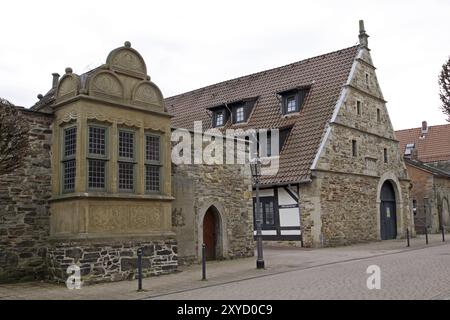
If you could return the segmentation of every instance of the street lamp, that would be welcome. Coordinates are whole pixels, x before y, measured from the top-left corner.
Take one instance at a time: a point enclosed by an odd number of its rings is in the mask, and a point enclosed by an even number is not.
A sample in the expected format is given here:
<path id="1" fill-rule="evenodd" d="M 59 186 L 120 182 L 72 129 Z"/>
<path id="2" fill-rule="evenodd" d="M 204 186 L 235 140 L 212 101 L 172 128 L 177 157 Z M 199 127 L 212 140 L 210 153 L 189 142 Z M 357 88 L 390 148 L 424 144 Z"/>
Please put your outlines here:
<path id="1" fill-rule="evenodd" d="M 257 258 L 256 265 L 257 269 L 264 269 L 263 249 L 262 244 L 262 233 L 261 229 L 262 219 L 262 214 L 260 210 L 259 192 L 259 188 L 261 172 L 261 162 L 258 156 L 255 160 L 250 163 L 251 170 L 252 176 L 254 180 L 256 188 L 256 199 L 255 218 L 257 230 Z"/>

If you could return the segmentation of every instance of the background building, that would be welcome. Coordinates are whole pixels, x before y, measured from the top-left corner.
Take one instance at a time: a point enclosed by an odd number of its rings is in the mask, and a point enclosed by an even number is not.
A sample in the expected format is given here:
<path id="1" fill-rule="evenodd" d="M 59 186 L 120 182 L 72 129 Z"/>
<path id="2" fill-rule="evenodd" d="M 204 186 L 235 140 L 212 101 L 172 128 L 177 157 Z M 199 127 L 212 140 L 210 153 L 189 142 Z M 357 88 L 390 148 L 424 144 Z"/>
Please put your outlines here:
<path id="1" fill-rule="evenodd" d="M 411 195 L 413 203 L 414 217 L 417 232 L 423 233 L 426 225 L 428 232 L 439 232 L 442 225 L 445 229 L 450 230 L 450 216 L 449 218 L 450 198 L 450 125 L 428 126 L 426 121 L 423 121 L 421 127 L 396 131 L 396 136 L 400 142 L 400 147 L 405 159 L 406 166 L 413 185 Z"/>

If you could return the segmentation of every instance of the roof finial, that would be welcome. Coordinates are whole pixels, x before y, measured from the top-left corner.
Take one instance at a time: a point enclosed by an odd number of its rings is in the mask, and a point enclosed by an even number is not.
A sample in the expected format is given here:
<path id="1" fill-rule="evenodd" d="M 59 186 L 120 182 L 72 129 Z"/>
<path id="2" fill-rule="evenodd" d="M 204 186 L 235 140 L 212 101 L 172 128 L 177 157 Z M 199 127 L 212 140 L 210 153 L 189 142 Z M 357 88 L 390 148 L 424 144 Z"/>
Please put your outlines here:
<path id="1" fill-rule="evenodd" d="M 367 35 L 365 29 L 363 20 L 359 20 L 359 43 L 362 48 L 367 48 L 368 50 L 368 39 L 369 35 Z"/>

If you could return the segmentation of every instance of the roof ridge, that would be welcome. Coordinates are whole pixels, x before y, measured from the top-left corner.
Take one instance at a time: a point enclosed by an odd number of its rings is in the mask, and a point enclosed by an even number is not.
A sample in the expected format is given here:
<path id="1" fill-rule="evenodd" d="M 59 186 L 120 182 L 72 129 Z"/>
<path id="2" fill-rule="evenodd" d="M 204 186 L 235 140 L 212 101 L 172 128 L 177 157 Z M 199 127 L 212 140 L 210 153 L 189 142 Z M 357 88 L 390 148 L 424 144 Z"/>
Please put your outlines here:
<path id="1" fill-rule="evenodd" d="M 171 99 L 177 97 L 188 95 L 191 95 L 199 91 L 204 90 L 216 86 L 221 85 L 235 81 L 239 81 L 244 79 L 276 70 L 293 66 L 300 63 L 315 59 L 323 58 L 326 56 L 339 53 L 347 50 L 354 49 L 360 45 L 355 45 L 349 47 L 337 50 L 323 54 L 307 58 L 294 62 L 284 65 L 256 72 L 238 77 L 222 81 L 202 87 L 171 96 L 164 98 L 165 99 Z"/>
<path id="2" fill-rule="evenodd" d="M 405 129 L 395 130 L 395 132 L 405 131 L 412 130 L 419 130 L 422 128 L 420 127 L 413 127 L 415 128 L 411 128 Z M 433 125 L 429 125 L 428 128 L 439 127 L 450 126 L 450 122 L 449 124 L 445 124 Z"/>

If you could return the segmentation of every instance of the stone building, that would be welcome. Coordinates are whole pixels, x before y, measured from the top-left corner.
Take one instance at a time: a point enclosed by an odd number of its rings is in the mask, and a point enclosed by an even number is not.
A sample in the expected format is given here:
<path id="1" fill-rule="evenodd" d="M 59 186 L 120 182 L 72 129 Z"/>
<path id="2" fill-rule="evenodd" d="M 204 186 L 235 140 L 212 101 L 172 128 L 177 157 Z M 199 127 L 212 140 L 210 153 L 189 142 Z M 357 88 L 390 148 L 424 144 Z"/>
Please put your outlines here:
<path id="1" fill-rule="evenodd" d="M 450 135 L 450 125 L 428 126 L 426 121 L 423 121 L 421 127 L 396 131 L 395 133 L 397 138 L 400 142 L 401 151 L 404 156 L 408 173 L 413 185 L 411 192 L 416 230 L 422 234 L 427 226 L 429 232 L 440 232 L 442 225 L 448 231 L 450 227 Z"/>
<path id="2" fill-rule="evenodd" d="M 262 180 L 261 200 L 263 239 L 270 241 L 302 241 L 307 246 L 330 246 L 382 239 L 390 239 L 404 236 L 407 228 L 413 229 L 409 192 L 410 183 L 398 142 L 395 137 L 384 98 L 377 79 L 368 43 L 368 37 L 361 20 L 358 45 L 297 62 L 281 67 L 222 82 L 165 99 L 166 106 L 173 116 L 173 126 L 192 129 L 195 120 L 201 120 L 204 128 L 231 129 L 279 129 L 279 156 L 274 153 L 260 155 L 279 163 L 279 169 L 276 174 L 264 176 Z M 261 150 L 273 148 L 261 139 L 259 146 Z M 273 145 L 276 140 L 271 138 L 266 140 Z"/>
<path id="3" fill-rule="evenodd" d="M 171 152 L 172 117 L 165 107 L 162 93 L 147 74 L 147 67 L 141 55 L 128 43 L 110 52 L 104 65 L 80 75 L 67 68 L 64 75 L 53 74 L 52 87 L 31 109 L 21 109 L 29 123 L 31 148 L 22 168 L 0 177 L 0 282 L 21 279 L 47 279 L 64 281 L 68 278 L 67 268 L 74 264 L 79 265 L 83 282 L 90 283 L 131 279 L 136 276 L 137 252 L 142 248 L 144 276 L 165 274 L 176 271 L 179 257 L 189 261 L 198 260 L 199 246 L 204 237 L 212 237 L 210 258 L 231 258 L 253 255 L 251 196 L 251 183 L 249 169 L 245 165 L 172 167 Z M 240 191 L 225 192 L 217 186 L 225 177 Z M 203 219 L 212 227 L 203 233 Z M 222 236 L 215 241 L 215 228 L 219 228 Z M 179 211 L 186 215 L 179 220 Z M 193 241 L 198 233 L 201 237 Z M 188 195 L 192 198 L 183 200 Z"/>

